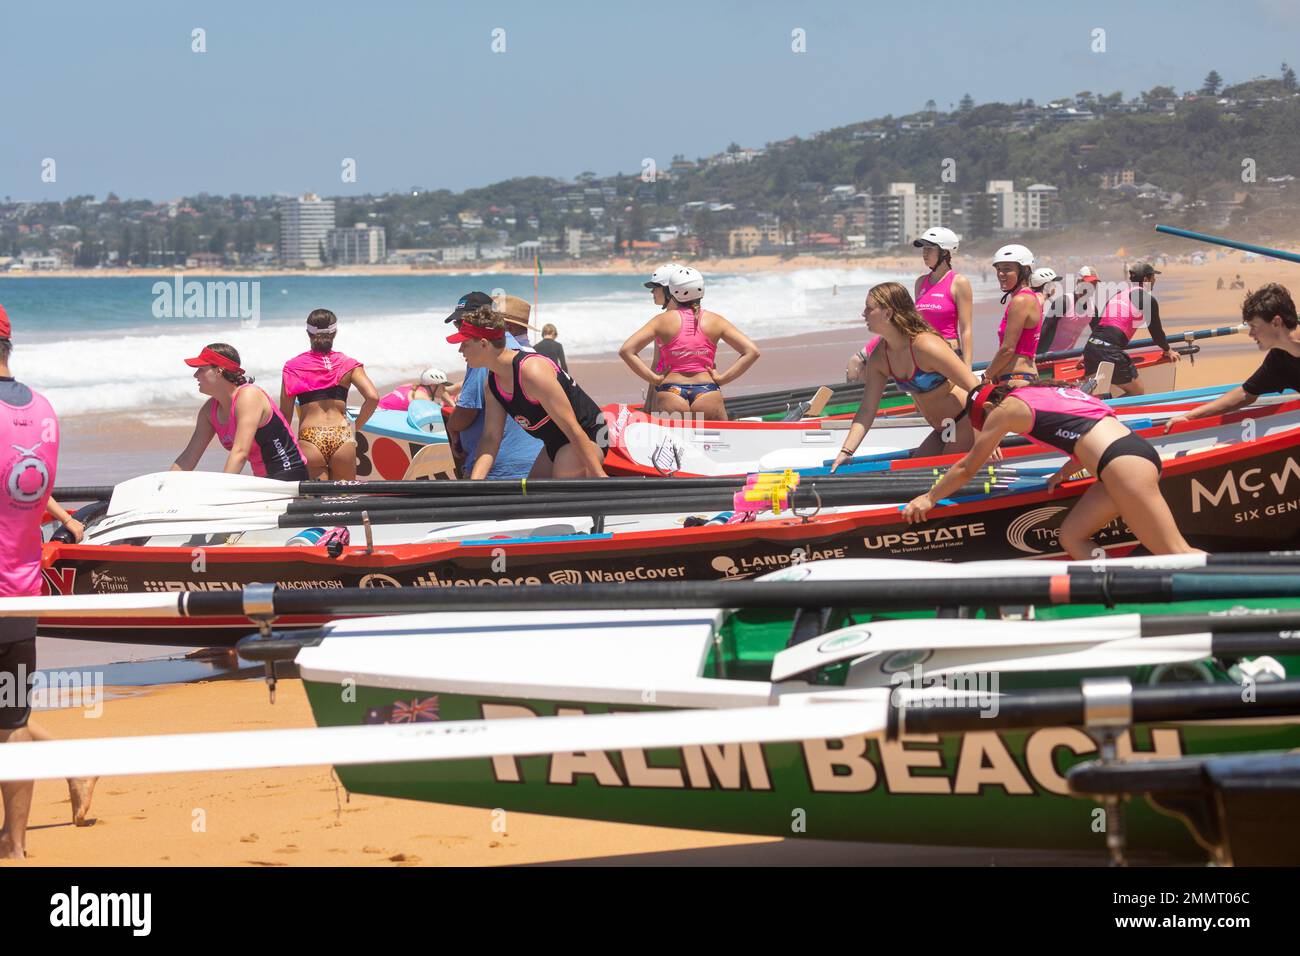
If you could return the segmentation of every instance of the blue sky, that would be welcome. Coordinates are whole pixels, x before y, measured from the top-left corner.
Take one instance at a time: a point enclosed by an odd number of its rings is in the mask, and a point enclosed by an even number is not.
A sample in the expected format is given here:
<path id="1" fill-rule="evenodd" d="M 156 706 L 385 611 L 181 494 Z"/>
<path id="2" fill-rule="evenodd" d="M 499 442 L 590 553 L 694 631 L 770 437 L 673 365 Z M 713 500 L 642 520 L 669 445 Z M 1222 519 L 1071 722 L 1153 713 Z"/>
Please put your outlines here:
<path id="1" fill-rule="evenodd" d="M 7 79 L 0 121 L 0 196 L 36 200 L 88 193 L 162 199 L 193 193 L 383 192 L 417 186 L 458 190 L 519 175 L 636 172 L 645 156 L 666 164 L 679 151 L 692 158 L 721 150 L 732 141 L 752 145 L 923 106 L 932 97 L 944 108 L 968 92 L 979 102 L 1123 90 L 1127 97 L 1157 84 L 1196 88 L 1211 67 L 1231 82 L 1277 73 L 1282 60 L 1299 60 L 1300 4 L 1289 0 L 1047 3 L 1016 6 L 987 3 L 751 2 L 736 0 L 494 3 L 300 0 L 140 0 L 10 3 L 0 6 L 0 59 Z M 191 29 L 206 29 L 207 53 L 191 53 Z M 342 159 L 356 159 L 357 183 L 340 182 Z M 57 182 L 41 182 L 41 161 L 57 160 Z M 1106 29 L 1106 53 L 1091 52 L 1091 32 Z M 791 30 L 806 31 L 806 53 L 792 53 Z M 493 29 L 505 29 L 505 53 L 491 51 Z"/>

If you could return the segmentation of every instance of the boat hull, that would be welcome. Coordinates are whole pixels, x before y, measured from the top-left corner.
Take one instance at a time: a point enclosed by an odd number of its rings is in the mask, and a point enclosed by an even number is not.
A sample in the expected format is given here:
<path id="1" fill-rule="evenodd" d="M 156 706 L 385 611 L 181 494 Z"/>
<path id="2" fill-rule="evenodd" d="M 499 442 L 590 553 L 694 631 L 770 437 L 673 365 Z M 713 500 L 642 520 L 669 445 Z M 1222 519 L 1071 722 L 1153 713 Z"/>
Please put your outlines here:
<path id="1" fill-rule="evenodd" d="M 1104 815 L 1096 804 L 1067 795 L 1064 775 L 1072 765 L 1096 756 L 1094 743 L 1080 729 L 1044 728 L 1026 731 L 911 736 L 894 743 L 865 736 L 834 741 L 561 755 L 335 768 L 348 791 L 388 797 L 658 826 L 812 839 L 965 846 L 1105 851 Z M 306 683 L 317 722 L 323 726 L 358 722 L 359 713 L 374 721 L 420 702 L 443 720 L 610 712 L 603 705 L 414 692 L 358 685 L 354 703 L 347 703 L 339 685 Z M 1300 745 L 1300 725 L 1262 722 L 1257 725 L 1168 725 L 1135 727 L 1120 744 L 1121 753 L 1170 757 L 1289 749 Z M 1126 804 L 1125 819 L 1131 850 L 1204 857 L 1181 822 L 1159 813 L 1143 800 Z"/>
<path id="2" fill-rule="evenodd" d="M 43 565 L 45 594 L 84 594 L 123 592 L 236 590 L 255 582 L 275 582 L 288 588 L 497 586 L 739 579 L 808 561 L 832 558 L 899 558 L 953 561 L 1060 558 L 1059 527 L 1073 502 L 1092 485 L 1084 480 L 1058 489 L 975 497 L 935 509 L 922 525 L 906 525 L 896 505 L 802 518 L 781 518 L 742 524 L 537 538 L 498 538 L 378 547 L 371 554 L 356 546 L 333 559 L 320 547 L 210 547 L 197 562 L 194 548 L 46 544 Z M 1264 438 L 1168 460 L 1160 487 L 1189 543 L 1211 552 L 1286 550 L 1300 545 L 1300 429 L 1289 429 Z M 229 642 L 249 632 L 246 622 L 216 620 L 201 627 L 183 619 L 113 620 L 87 618 L 43 626 L 43 634 L 210 645 Z M 1119 518 L 1094 536 L 1112 554 L 1128 554 L 1137 541 Z M 284 627 L 317 624 L 321 619 L 280 621 Z"/>

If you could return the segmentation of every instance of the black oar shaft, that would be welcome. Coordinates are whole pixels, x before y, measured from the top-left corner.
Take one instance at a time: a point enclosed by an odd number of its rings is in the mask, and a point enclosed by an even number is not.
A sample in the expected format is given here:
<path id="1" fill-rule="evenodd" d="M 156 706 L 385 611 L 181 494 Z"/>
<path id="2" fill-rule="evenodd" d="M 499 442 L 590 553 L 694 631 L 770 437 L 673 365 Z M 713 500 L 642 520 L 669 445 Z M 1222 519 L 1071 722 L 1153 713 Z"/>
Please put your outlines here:
<path id="1" fill-rule="evenodd" d="M 945 706 L 938 697 L 929 703 L 904 704 L 896 708 L 890 731 L 897 734 L 934 733 L 1055 726 L 1087 726 L 1087 710 L 1084 692 L 1079 689 L 1060 689 L 1036 692 L 1015 692 L 960 706 Z M 1300 712 L 1300 680 L 1255 684 L 1252 695 L 1243 695 L 1243 688 L 1234 684 L 1214 685 L 1179 684 L 1134 688 L 1130 693 L 1132 724 L 1189 720 L 1203 720 L 1289 716 Z"/>
<path id="2" fill-rule="evenodd" d="M 1081 572 L 1034 578 L 872 580 L 868 581 L 681 581 L 622 584 L 540 585 L 511 587 L 506 598 L 500 586 L 384 589 L 349 588 L 320 591 L 275 591 L 273 605 L 277 615 L 344 615 L 438 611 L 584 609 L 611 610 L 718 607 L 787 608 L 805 606 L 861 607 L 882 610 L 911 610 L 942 607 L 1030 604 L 1109 604 L 1117 602 L 1163 602 L 1187 600 L 1206 592 L 1220 598 L 1269 597 L 1300 598 L 1300 574 L 1213 576 L 1193 572 L 1125 571 Z M 194 592 L 180 595 L 182 615 L 242 615 L 243 592 Z"/>

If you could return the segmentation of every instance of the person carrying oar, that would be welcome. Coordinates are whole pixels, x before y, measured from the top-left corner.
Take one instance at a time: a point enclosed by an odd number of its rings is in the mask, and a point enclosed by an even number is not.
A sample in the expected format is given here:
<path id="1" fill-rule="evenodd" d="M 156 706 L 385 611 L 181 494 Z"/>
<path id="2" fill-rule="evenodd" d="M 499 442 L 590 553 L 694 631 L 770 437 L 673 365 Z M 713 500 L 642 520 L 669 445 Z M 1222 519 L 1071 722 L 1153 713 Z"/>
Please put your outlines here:
<path id="1" fill-rule="evenodd" d="M 1006 306 L 998 331 L 999 348 L 983 373 L 983 381 L 997 383 L 1016 380 L 1031 381 L 1038 377 L 1035 355 L 1042 325 L 1043 296 L 1031 287 L 1034 256 L 1028 248 L 1019 244 L 1010 244 L 999 249 L 992 260 L 999 285 L 1003 292 L 1002 301 Z"/>
<path id="2" fill-rule="evenodd" d="M 881 346 L 876 348 L 867 360 L 863 399 L 831 468 L 832 473 L 853 457 L 875 420 L 886 385 L 892 378 L 904 392 L 912 396 L 917 408 L 934 430 L 912 454 L 919 457 L 969 450 L 974 436 L 963 409 L 968 391 L 977 385 L 977 378 L 964 361 L 918 313 L 910 295 L 900 283 L 888 282 L 876 285 L 868 292 L 863 315 L 870 330 L 880 336 Z"/>
<path id="3" fill-rule="evenodd" d="M 1067 514 L 1060 528 L 1059 543 L 1070 556 L 1079 560 L 1091 558 L 1096 546 L 1091 536 L 1119 516 L 1151 554 L 1200 553 L 1185 541 L 1160 490 L 1161 459 L 1151 444 L 1122 424 L 1108 405 L 1063 381 L 1046 379 L 1018 387 L 1013 383 L 986 383 L 970 395 L 967 406 L 971 423 L 979 433 L 970 452 L 950 468 L 930 492 L 915 497 L 903 511 L 908 523 L 923 522 L 936 503 L 970 480 L 1008 433 L 1022 434 L 1040 444 L 1065 452 L 1071 458 L 1046 482 L 1049 491 L 1082 466 L 1098 479 Z"/>
<path id="4" fill-rule="evenodd" d="M 242 368 L 238 351 L 226 343 L 212 343 L 202 349 L 199 355 L 184 362 L 195 369 L 194 377 L 202 394 L 210 396 L 200 408 L 190 441 L 170 469 L 193 471 L 214 436 L 229 453 L 223 471 L 229 475 L 241 472 L 245 463 L 249 464 L 255 476 L 291 481 L 306 480 L 309 476 L 306 459 L 282 411 Z"/>
<path id="5" fill-rule="evenodd" d="M 604 478 L 603 457 L 608 444 L 608 432 L 602 411 L 571 377 L 543 355 L 507 348 L 505 340 L 505 317 L 488 304 L 462 314 L 455 333 L 446 340 L 457 345 L 469 368 L 484 368 L 488 373 L 484 397 L 485 425 L 469 478 L 482 479 L 489 477 L 506 425 L 507 414 L 528 434 L 543 442 L 528 478 Z"/>
<path id="6" fill-rule="evenodd" d="M 1279 284 L 1270 283 L 1247 295 L 1242 303 L 1242 318 L 1250 337 L 1256 342 L 1259 349 L 1268 351 L 1264 361 L 1254 373 L 1239 386 L 1212 401 L 1169 419 L 1164 428 L 1166 434 L 1175 424 L 1194 419 L 1221 415 L 1252 404 L 1260 395 L 1290 389 L 1300 392 L 1300 331 L 1295 304 L 1288 290 Z"/>
<path id="7" fill-rule="evenodd" d="M 0 597 L 23 597 L 41 595 L 42 524 L 56 476 L 59 441 L 58 418 L 47 399 L 10 375 L 9 360 L 12 350 L 11 325 L 5 310 L 0 306 L 0 537 Z M 50 739 L 48 735 L 29 725 L 32 684 L 37 668 L 37 618 L 0 618 L 0 744 Z M 25 855 L 25 835 L 34 788 L 31 780 L 0 785 L 5 824 L 0 831 L 0 859 L 22 859 Z M 74 823 L 84 825 L 95 779 L 68 779 Z"/>

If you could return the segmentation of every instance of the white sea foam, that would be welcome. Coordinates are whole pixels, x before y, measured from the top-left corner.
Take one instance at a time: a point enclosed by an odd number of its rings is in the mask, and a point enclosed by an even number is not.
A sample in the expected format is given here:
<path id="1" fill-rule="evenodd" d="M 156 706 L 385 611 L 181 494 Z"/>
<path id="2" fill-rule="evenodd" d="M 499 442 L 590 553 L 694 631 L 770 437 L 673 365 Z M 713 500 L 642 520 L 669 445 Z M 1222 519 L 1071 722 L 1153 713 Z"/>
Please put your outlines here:
<path id="1" fill-rule="evenodd" d="M 235 323 L 150 327 L 129 335 L 81 333 L 74 349 L 65 341 L 31 341 L 21 349 L 19 373 L 48 396 L 61 416 L 120 410 L 152 412 L 183 407 L 196 407 L 201 400 L 191 371 L 181 361 L 215 340 L 235 345 L 256 382 L 278 399 L 282 363 L 308 346 L 301 322 L 264 321 L 257 329 L 241 329 Z M 706 306 L 730 318 L 746 335 L 758 339 L 861 323 L 862 298 L 870 284 L 892 278 L 910 283 L 911 278 L 858 269 L 813 269 L 788 272 L 722 276 L 709 283 Z M 415 378 L 423 368 L 436 364 L 458 379 L 465 369 L 456 347 L 444 341 L 451 328 L 442 322 L 446 311 L 430 309 L 353 317 L 342 324 L 336 347 L 364 362 L 368 373 L 381 389 Z M 644 289 L 548 302 L 545 283 L 535 324 L 555 323 L 568 356 L 613 356 L 624 340 L 656 312 Z"/>

